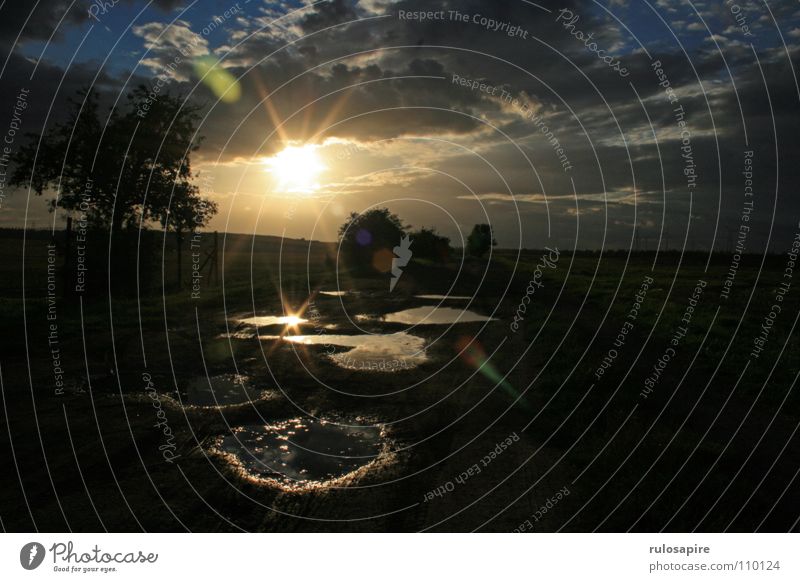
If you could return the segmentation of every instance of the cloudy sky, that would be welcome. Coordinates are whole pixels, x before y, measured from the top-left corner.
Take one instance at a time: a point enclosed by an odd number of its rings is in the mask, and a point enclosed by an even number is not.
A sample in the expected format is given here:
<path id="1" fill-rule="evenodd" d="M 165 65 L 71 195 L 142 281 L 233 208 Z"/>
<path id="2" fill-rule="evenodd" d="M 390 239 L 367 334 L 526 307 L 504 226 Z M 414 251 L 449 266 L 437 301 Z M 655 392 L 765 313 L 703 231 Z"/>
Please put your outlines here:
<path id="1" fill-rule="evenodd" d="M 183 96 L 203 106 L 202 146 L 193 159 L 201 190 L 221 206 L 210 229 L 332 240 L 346 213 L 386 205 L 414 226 L 435 226 L 458 244 L 476 222 L 491 222 L 502 247 L 647 247 L 732 248 L 746 201 L 753 202 L 747 251 L 782 250 L 798 231 L 800 195 L 797 191 L 800 144 L 800 97 L 796 69 L 800 47 L 800 5 L 796 1 L 658 0 L 458 0 L 339 0 L 282 2 L 210 0 L 111 1 L 45 0 L 0 3 L 1 125 L 11 122 L 16 95 L 26 88 L 31 103 L 22 120 L 23 130 L 35 133 L 65 117 L 67 102 L 81 87 L 96 86 L 110 105 L 140 83 Z M 48 214 L 44 199 L 8 190 L 0 208 L 0 225 L 46 227 L 64 216 Z M 745 196 L 745 158 L 752 162 L 752 196 Z"/>

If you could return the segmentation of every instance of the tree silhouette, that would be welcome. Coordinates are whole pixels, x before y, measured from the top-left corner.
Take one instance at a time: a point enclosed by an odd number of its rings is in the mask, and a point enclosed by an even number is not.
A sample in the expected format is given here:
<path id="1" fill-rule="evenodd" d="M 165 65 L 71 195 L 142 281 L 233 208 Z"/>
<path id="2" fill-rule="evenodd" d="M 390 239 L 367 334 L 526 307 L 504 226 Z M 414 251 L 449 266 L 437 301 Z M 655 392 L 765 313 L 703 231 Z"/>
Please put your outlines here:
<path id="1" fill-rule="evenodd" d="M 205 226 L 216 211 L 215 203 L 199 196 L 199 188 L 192 183 L 190 156 L 198 147 L 201 140 L 195 133 L 200 118 L 198 106 L 185 102 L 182 98 L 165 93 L 148 102 L 148 88 L 139 86 L 127 95 L 127 105 L 101 116 L 100 95 L 94 90 L 80 91 L 77 100 L 71 100 L 68 119 L 54 125 L 41 136 L 29 134 L 29 141 L 21 148 L 9 183 L 15 186 L 30 187 L 38 196 L 53 190 L 57 196 L 50 201 L 51 211 L 60 208 L 86 217 L 89 226 L 96 229 L 109 229 L 116 234 L 130 227 L 145 227 L 151 222 L 159 222 L 163 227 L 175 231 L 179 245 L 184 232 Z M 145 111 L 140 105 L 144 103 L 149 104 Z"/>
<path id="2" fill-rule="evenodd" d="M 342 255 L 351 267 L 361 270 L 375 269 L 382 272 L 387 271 L 390 267 L 393 249 L 400 241 L 405 232 L 409 227 L 404 225 L 399 217 L 391 212 L 386 208 L 374 208 L 362 214 L 352 212 L 346 221 L 339 229 L 340 247 Z"/>
<path id="3" fill-rule="evenodd" d="M 172 202 L 159 213 L 159 220 L 163 227 L 172 230 L 175 234 L 175 239 L 177 255 L 176 276 L 176 285 L 180 289 L 182 278 L 182 259 L 184 234 L 195 232 L 199 226 L 205 225 L 217 211 L 217 203 L 200 197 L 195 192 L 187 193 L 184 185 L 178 185 Z"/>
<path id="4" fill-rule="evenodd" d="M 435 228 L 427 228 L 423 227 L 416 231 L 413 231 L 410 235 L 414 245 L 414 255 L 419 258 L 424 258 L 439 262 L 444 262 L 449 258 L 451 250 L 450 245 L 450 239 L 437 233 Z"/>

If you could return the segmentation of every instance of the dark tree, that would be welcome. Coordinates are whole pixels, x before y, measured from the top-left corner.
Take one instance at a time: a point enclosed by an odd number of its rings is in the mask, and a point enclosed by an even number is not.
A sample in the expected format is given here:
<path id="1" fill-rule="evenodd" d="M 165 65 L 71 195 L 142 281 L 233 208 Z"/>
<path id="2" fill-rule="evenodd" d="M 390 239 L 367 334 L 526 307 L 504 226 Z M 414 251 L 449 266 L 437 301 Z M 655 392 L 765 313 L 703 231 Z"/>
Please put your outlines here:
<path id="1" fill-rule="evenodd" d="M 449 258 L 451 250 L 450 245 L 450 239 L 444 236 L 439 235 L 434 228 L 427 228 L 423 227 L 418 230 L 411 233 L 410 237 L 413 242 L 414 256 L 420 258 L 424 258 L 440 262 L 444 262 Z"/>
<path id="2" fill-rule="evenodd" d="M 497 245 L 497 241 L 494 239 L 492 229 L 489 224 L 475 224 L 467 240 L 467 250 L 470 255 L 476 257 L 481 257 L 492 247 Z"/>
<path id="3" fill-rule="evenodd" d="M 175 232 L 179 245 L 184 233 L 205 226 L 216 211 L 216 204 L 199 196 L 199 188 L 192 183 L 190 156 L 198 147 L 201 140 L 195 133 L 200 119 L 198 107 L 166 93 L 148 101 L 148 88 L 140 86 L 127 95 L 127 105 L 102 116 L 98 92 L 91 90 L 81 92 L 77 101 L 70 100 L 71 110 L 67 119 L 51 127 L 41 138 L 35 134 L 21 149 L 9 184 L 30 188 L 39 195 L 52 190 L 58 195 L 51 201 L 51 211 L 57 207 L 85 218 L 93 229 L 109 229 L 116 237 L 129 227 L 145 227 L 154 221 Z"/>
<path id="4" fill-rule="evenodd" d="M 399 217 L 391 212 L 386 208 L 376 208 L 360 214 L 353 211 L 339 230 L 340 245 L 342 256 L 348 261 L 348 266 L 359 269 L 368 269 L 373 268 L 379 271 L 387 271 L 391 263 L 392 249 L 399 244 L 401 239 L 409 227 L 404 225 Z"/>
<path id="5" fill-rule="evenodd" d="M 177 185 L 174 193 L 172 202 L 159 214 L 159 220 L 163 227 L 170 229 L 174 232 L 177 255 L 176 285 L 180 288 L 182 280 L 182 263 L 183 243 L 185 234 L 195 232 L 198 227 L 206 224 L 217 211 L 217 203 L 200 197 L 194 192 L 188 193 L 184 192 L 185 185 Z"/>

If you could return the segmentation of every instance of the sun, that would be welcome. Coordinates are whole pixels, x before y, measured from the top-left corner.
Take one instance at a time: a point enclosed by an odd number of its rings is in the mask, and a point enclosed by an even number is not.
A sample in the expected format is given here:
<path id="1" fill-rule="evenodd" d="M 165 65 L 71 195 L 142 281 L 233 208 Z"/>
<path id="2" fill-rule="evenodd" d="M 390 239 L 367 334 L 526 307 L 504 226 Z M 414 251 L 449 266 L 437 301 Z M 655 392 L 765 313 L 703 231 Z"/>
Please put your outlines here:
<path id="1" fill-rule="evenodd" d="M 320 173 L 326 169 L 316 150 L 318 146 L 311 144 L 299 146 L 288 146 L 264 162 L 267 167 L 267 171 L 274 176 L 276 188 L 282 192 L 301 193 L 310 193 L 319 189 L 320 185 L 317 180 Z"/>
<path id="2" fill-rule="evenodd" d="M 281 323 L 284 323 L 287 327 L 297 329 L 301 323 L 306 323 L 308 320 L 301 318 L 299 315 L 291 314 L 281 318 Z"/>

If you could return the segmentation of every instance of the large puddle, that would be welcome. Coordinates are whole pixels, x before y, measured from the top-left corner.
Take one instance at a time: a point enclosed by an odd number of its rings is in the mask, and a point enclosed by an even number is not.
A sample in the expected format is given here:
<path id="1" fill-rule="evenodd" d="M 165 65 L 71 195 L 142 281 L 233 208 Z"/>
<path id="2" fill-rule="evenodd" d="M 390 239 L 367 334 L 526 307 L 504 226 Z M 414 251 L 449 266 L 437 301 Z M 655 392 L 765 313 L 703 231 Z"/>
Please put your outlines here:
<path id="1" fill-rule="evenodd" d="M 328 346 L 323 353 L 339 366 L 347 369 L 391 372 L 414 368 L 427 360 L 424 339 L 404 332 L 388 334 L 360 334 L 354 335 L 326 334 L 283 336 L 259 336 L 263 340 L 273 340 L 282 339 L 296 344 Z M 343 352 L 340 348 L 350 348 Z"/>
<path id="2" fill-rule="evenodd" d="M 234 428 L 230 434 L 218 439 L 216 446 L 219 450 L 233 457 L 234 462 L 239 463 L 249 475 L 259 478 L 268 478 L 299 484 L 328 481 L 346 475 L 371 462 L 381 453 L 384 441 L 379 427 L 349 427 L 311 419 L 296 418 L 268 425 L 254 424 Z"/>
<path id="3" fill-rule="evenodd" d="M 271 315 L 265 316 L 258 316 L 243 318 L 237 318 L 233 321 L 243 325 L 259 327 L 264 327 L 278 325 L 294 326 L 308 322 L 308 320 L 294 315 L 275 316 Z"/>
<path id="4" fill-rule="evenodd" d="M 397 323 L 413 325 L 437 325 L 461 323 L 468 323 L 494 321 L 495 319 L 471 311 L 448 307 L 430 306 L 413 308 L 380 316 L 378 319 L 383 322 L 390 323 Z"/>
<path id="5" fill-rule="evenodd" d="M 248 387 L 248 377 L 235 374 L 224 374 L 208 377 L 204 376 L 198 377 L 189 382 L 187 389 L 187 404 L 195 406 L 222 406 L 234 404 L 239 404 L 256 400 L 261 396 L 258 390 Z"/>

